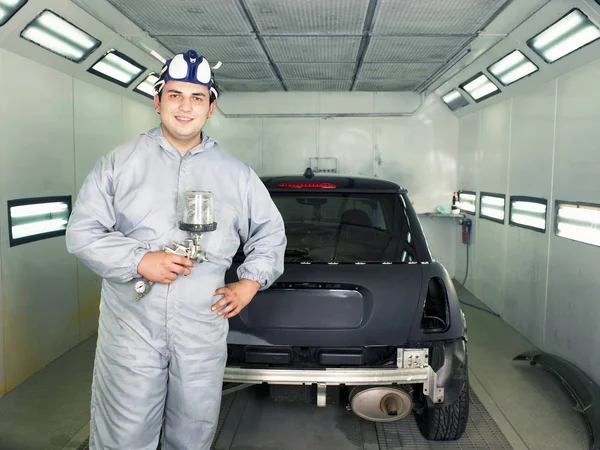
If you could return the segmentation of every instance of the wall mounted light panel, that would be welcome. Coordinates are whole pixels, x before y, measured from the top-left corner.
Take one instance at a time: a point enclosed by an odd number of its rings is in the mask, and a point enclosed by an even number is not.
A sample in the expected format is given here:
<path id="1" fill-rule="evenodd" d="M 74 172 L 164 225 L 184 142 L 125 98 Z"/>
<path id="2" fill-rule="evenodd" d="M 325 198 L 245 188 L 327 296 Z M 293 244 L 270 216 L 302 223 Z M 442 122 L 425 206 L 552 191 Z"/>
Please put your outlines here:
<path id="1" fill-rule="evenodd" d="M 9 241 L 11 247 L 35 241 L 63 235 L 65 234 L 68 221 L 71 211 L 71 196 L 63 196 L 61 197 L 50 197 L 9 200 L 7 203 L 8 209 L 8 217 Z"/>

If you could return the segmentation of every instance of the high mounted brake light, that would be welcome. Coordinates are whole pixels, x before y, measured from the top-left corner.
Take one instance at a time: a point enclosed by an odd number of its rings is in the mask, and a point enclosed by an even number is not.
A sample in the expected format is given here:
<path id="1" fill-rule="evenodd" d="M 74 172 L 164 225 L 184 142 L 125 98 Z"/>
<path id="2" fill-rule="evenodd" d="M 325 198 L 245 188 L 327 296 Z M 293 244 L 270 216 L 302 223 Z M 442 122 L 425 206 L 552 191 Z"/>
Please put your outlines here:
<path id="1" fill-rule="evenodd" d="M 335 184 L 331 183 L 281 183 L 276 186 L 279 188 L 319 188 L 330 189 L 339 187 Z"/>

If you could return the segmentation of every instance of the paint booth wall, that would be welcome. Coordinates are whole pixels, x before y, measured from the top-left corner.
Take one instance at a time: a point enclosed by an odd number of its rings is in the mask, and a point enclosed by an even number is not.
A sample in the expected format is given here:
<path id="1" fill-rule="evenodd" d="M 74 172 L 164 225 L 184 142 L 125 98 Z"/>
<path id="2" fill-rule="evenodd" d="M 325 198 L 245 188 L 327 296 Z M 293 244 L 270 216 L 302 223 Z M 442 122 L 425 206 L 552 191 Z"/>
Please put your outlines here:
<path id="1" fill-rule="evenodd" d="M 474 217 L 473 234 L 467 288 L 541 349 L 570 360 L 600 383 L 600 326 L 600 304 L 597 293 L 600 289 L 600 279 L 597 274 L 597 262 L 600 257 L 600 247 L 558 237 L 555 233 L 555 200 L 600 204 L 600 153 L 597 146 L 600 141 L 600 92 L 597 87 L 600 76 L 600 59 L 591 63 L 460 119 L 458 183 L 461 189 L 506 194 L 508 203 L 509 196 L 531 196 L 548 199 L 547 231 L 542 233 Z M 461 243 L 457 249 L 456 272 L 463 275 L 466 268 L 466 248 Z"/>
<path id="2" fill-rule="evenodd" d="M 9 390 L 96 331 L 100 287 L 97 277 L 66 252 L 64 236 L 12 247 L 9 245 L 6 201 L 13 199 L 71 194 L 74 202 L 79 187 L 99 157 L 109 152 L 119 143 L 158 123 L 158 118 L 151 103 L 135 101 L 84 82 L 0 48 L 0 83 L 3 87 L 3 97 L 0 103 L 0 202 L 3 206 L 0 212 L 0 394 Z"/>

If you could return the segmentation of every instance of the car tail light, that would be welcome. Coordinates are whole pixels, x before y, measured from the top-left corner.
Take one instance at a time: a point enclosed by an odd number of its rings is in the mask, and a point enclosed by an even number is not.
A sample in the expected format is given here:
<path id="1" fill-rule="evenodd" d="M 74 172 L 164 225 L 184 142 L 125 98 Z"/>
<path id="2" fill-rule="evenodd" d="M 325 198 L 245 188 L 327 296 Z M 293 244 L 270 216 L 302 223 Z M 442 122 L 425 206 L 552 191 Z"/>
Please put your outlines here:
<path id="1" fill-rule="evenodd" d="M 448 297 L 446 287 L 443 281 L 439 277 L 434 277 L 429 280 L 427 295 L 423 311 L 423 316 L 421 320 L 421 329 L 425 332 L 444 332 L 450 327 L 449 318 Z"/>
<path id="2" fill-rule="evenodd" d="M 339 187 L 335 184 L 331 183 L 281 183 L 276 186 L 282 188 L 320 188 L 329 189 Z"/>

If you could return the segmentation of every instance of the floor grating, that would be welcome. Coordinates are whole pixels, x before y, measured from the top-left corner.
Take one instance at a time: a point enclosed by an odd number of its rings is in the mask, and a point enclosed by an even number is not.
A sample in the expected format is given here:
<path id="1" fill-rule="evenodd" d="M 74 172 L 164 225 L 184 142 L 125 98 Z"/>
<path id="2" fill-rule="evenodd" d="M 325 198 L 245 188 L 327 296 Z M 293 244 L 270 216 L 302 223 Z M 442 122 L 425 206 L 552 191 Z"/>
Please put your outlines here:
<path id="1" fill-rule="evenodd" d="M 421 434 L 413 414 L 405 419 L 389 423 L 376 423 L 375 426 L 379 450 L 424 450 L 428 449 L 437 450 L 512 450 L 511 446 L 483 405 L 471 389 L 470 394 L 470 406 L 469 417 L 466 431 L 462 438 L 456 441 L 448 442 L 434 442 L 426 440 Z M 235 394 L 231 394 L 223 398 L 222 406 L 214 442 L 216 443 L 228 417 L 234 402 Z M 77 450 L 89 450 L 88 438 L 79 446 Z M 344 428 L 357 422 L 347 420 Z M 353 435 L 360 436 L 360 432 L 358 428 Z M 334 427 L 340 427 L 339 423 L 330 425 Z M 352 413 L 348 413 L 353 417 L 355 417 Z"/>
<path id="2" fill-rule="evenodd" d="M 455 441 L 440 442 L 428 441 L 421 435 L 414 415 L 399 421 L 388 423 L 377 423 L 376 426 L 379 450 L 423 450 L 427 449 L 462 450 L 513 449 L 474 392 L 470 390 L 470 400 L 469 417 L 465 433 L 459 440 Z"/>

